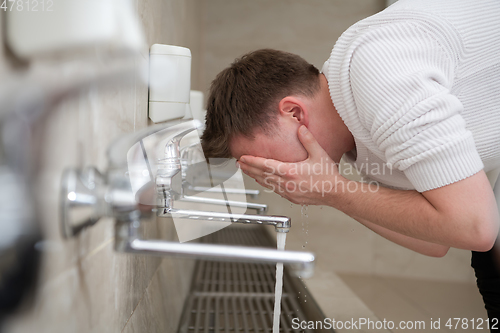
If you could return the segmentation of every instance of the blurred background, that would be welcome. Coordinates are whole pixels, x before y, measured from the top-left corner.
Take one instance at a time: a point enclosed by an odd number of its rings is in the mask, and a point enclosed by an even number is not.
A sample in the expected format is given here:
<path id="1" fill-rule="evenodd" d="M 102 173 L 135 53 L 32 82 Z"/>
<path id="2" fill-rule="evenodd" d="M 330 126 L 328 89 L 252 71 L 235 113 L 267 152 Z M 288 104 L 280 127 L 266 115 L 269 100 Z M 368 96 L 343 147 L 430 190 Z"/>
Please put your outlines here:
<path id="1" fill-rule="evenodd" d="M 152 124 L 148 117 L 148 82 L 137 75 L 125 78 L 122 84 L 109 86 L 91 85 L 60 103 L 47 116 L 37 119 L 29 138 L 36 156 L 35 171 L 29 185 L 37 207 L 36 214 L 41 236 L 35 243 L 40 257 L 37 277 L 27 298 L 13 310 L 4 312 L 2 330 L 9 332 L 176 332 L 193 272 L 193 260 L 129 256 L 113 252 L 113 219 L 104 219 L 75 238 L 63 240 L 59 227 L 59 187 L 61 174 L 66 167 L 94 165 L 104 169 L 106 165 L 105 151 L 111 141 L 119 135 L 136 131 Z M 255 201 L 269 204 L 269 214 L 292 216 L 293 226 L 288 237 L 287 249 L 313 251 L 317 256 L 316 274 L 305 283 L 327 317 L 347 319 L 370 316 L 390 320 L 427 320 L 440 317 L 486 318 L 470 264 L 470 252 L 452 249 L 443 259 L 428 258 L 390 243 L 333 208 L 292 205 L 273 193 L 264 193 Z M 319 68 L 328 57 L 335 42 L 345 29 L 359 20 L 383 10 L 388 4 L 383 0 L 133 0 L 132 5 L 144 34 L 146 42 L 139 47 L 139 62 L 149 62 L 149 47 L 156 43 L 188 47 L 192 54 L 191 89 L 207 93 L 211 81 L 217 73 L 246 52 L 261 48 L 274 48 L 298 54 Z M 23 59 L 7 41 L 11 33 L 6 30 L 7 12 L 1 9 L 0 24 L 3 38 L 0 55 L 0 84 L 7 87 L 12 77 L 49 72 L 53 81 L 65 82 L 71 78 L 89 75 L 89 68 L 82 64 L 82 58 L 89 58 L 101 68 L 109 68 L 114 61 L 103 58 L 102 51 L 92 50 L 83 56 L 76 50 L 62 58 L 57 54 Z M 148 234 L 172 240 L 177 237 L 172 223 L 149 226 Z M 263 189 L 247 177 L 246 188 Z M 54 0 L 54 11 L 63 0 Z"/>

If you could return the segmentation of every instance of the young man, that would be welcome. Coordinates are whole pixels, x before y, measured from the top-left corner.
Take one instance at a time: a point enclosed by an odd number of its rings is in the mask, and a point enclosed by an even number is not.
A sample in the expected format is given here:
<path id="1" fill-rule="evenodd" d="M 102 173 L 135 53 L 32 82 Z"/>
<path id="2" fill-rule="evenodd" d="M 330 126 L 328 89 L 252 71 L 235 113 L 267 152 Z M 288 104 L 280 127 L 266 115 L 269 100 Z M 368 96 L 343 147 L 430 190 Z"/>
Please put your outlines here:
<path id="1" fill-rule="evenodd" d="M 298 56 L 274 50 L 260 50 L 244 56 L 219 74 L 212 84 L 207 107 L 206 129 L 201 139 L 207 157 L 235 157 L 243 171 L 262 185 L 273 190 L 294 203 L 327 205 L 337 208 L 391 241 L 426 255 L 443 257 L 450 247 L 473 250 L 472 262 L 489 316 L 495 324 L 500 316 L 500 276 L 496 266 L 494 245 L 499 229 L 499 216 L 495 198 L 486 173 L 500 167 L 500 4 L 494 0 L 401 0 L 386 10 L 353 25 L 339 38 L 321 73 Z M 342 155 L 365 175 L 383 186 L 349 181 L 338 173 L 337 165 Z"/>

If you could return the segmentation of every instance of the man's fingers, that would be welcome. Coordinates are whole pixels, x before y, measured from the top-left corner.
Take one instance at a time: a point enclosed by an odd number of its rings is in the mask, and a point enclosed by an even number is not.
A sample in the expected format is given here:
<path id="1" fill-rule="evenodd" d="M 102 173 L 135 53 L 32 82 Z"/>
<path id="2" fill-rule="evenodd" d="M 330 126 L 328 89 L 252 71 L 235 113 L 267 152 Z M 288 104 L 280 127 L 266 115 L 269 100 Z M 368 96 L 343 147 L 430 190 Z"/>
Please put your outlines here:
<path id="1" fill-rule="evenodd" d="M 242 156 L 238 162 L 240 167 L 243 171 L 247 170 L 255 174 L 267 174 L 265 175 L 273 174 L 284 175 L 289 168 L 287 163 L 282 162 L 275 160 L 267 159 L 260 157 L 246 155 Z M 260 169 L 260 172 L 256 171 Z"/>
<path id="2" fill-rule="evenodd" d="M 263 176 L 245 172 L 247 175 L 254 179 L 258 182 L 264 184 L 266 184 L 266 186 L 272 186 L 281 182 L 281 180 L 278 176 L 272 175 L 263 175 Z"/>
<path id="3" fill-rule="evenodd" d="M 239 167 L 242 171 L 243 172 L 248 175 L 261 176 L 265 174 L 265 171 L 262 170 L 256 167 L 251 166 L 241 162 L 239 162 L 238 161 Z"/>
<path id="4" fill-rule="evenodd" d="M 239 162 L 243 163 L 249 166 L 253 167 L 266 171 L 271 168 L 273 161 L 274 160 L 270 160 L 260 157 L 248 155 L 243 155 L 245 156 L 240 157 Z"/>
<path id="5" fill-rule="evenodd" d="M 241 169 L 243 173 L 256 180 L 261 185 L 266 187 L 270 186 L 274 186 L 282 181 L 280 176 L 270 173 L 268 173 L 256 167 L 250 166 L 244 163 L 238 162 Z"/>
<path id="6" fill-rule="evenodd" d="M 279 180 L 272 179 L 266 178 L 268 179 L 263 179 L 259 177 L 255 178 L 254 178 L 257 183 L 266 188 L 278 194 L 283 197 L 287 196 L 287 191 L 283 186 L 283 182 Z"/>
<path id="7" fill-rule="evenodd" d="M 322 155 L 324 152 L 324 150 L 319 144 L 316 140 L 313 135 L 307 128 L 304 124 L 299 128 L 298 133 L 298 135 L 299 139 L 304 147 L 307 151 L 309 155 L 309 158 L 311 158 Z"/>

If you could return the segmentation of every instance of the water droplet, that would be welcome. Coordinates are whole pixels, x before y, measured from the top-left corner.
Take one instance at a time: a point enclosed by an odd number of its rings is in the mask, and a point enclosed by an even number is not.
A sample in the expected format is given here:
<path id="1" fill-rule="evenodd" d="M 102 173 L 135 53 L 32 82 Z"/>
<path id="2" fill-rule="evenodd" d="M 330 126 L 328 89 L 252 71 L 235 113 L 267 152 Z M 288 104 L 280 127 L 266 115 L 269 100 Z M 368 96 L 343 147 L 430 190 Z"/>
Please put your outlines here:
<path id="1" fill-rule="evenodd" d="M 301 208 L 301 214 L 302 216 L 307 218 L 308 216 L 308 205 L 302 205 Z"/>
<path id="2" fill-rule="evenodd" d="M 304 234 L 305 232 L 305 244 L 307 244 L 308 232 L 308 227 L 309 223 L 308 218 L 308 205 L 301 205 L 301 218 L 302 230 Z M 303 248 L 305 248 L 305 245 L 303 245 Z"/>

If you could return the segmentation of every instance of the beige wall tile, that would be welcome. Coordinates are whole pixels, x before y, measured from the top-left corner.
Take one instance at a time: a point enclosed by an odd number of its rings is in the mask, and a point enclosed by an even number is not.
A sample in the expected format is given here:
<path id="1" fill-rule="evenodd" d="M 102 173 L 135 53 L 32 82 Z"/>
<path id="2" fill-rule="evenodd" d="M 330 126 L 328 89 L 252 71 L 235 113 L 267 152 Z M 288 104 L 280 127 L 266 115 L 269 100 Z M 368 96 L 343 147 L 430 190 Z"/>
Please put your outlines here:
<path id="1" fill-rule="evenodd" d="M 148 0 L 136 0 L 138 13 L 142 21 L 147 42 L 148 47 L 156 43 L 181 46 L 190 48 L 192 55 L 192 80 L 191 85 L 192 89 L 198 90 L 202 89 L 201 80 L 201 70 L 203 49 L 201 43 L 202 26 L 201 25 L 203 17 L 204 0 L 172 0 L 168 1 Z M 144 57 L 149 60 L 149 51 L 145 51 Z"/>
<path id="2" fill-rule="evenodd" d="M 37 289 L 34 298 L 33 306 L 24 308 L 9 319 L 6 332 L 116 332 L 131 327 L 137 332 L 154 331 L 169 332 L 180 315 L 192 272 L 192 262 L 186 260 L 121 254 L 114 251 L 114 220 L 104 218 L 94 226 L 85 230 L 75 238 L 66 240 L 61 237 L 59 222 L 59 191 L 61 172 L 68 167 L 96 166 L 103 172 L 107 166 L 106 149 L 117 136 L 136 131 L 147 126 L 148 84 L 137 76 L 135 80 L 109 87 L 97 86 L 82 92 L 77 96 L 60 104 L 45 121 L 39 123 L 35 135 L 36 151 L 40 159 L 37 166 L 36 189 L 40 219 L 45 239 L 40 245 L 43 257 Z M 193 47 L 193 66 L 200 67 L 201 49 L 199 35 L 201 12 L 195 1 L 166 0 L 136 0 L 135 4 L 144 27 L 148 44 L 161 43 Z M 171 240 L 177 237 L 171 219 L 154 219 L 145 223 L 144 235 L 149 238 Z M 77 63 L 67 65 L 61 77 L 83 73 Z M 37 62 L 32 68 L 42 71 L 49 68 L 46 62 Z M 0 57 L 0 71 L 4 64 L 10 65 L 9 59 L 4 57 L 3 47 Z M 142 50 L 143 60 L 147 62 L 149 49 Z M 150 311 L 160 303 L 162 310 Z M 60 59 L 45 60 L 56 64 Z M 153 304 L 152 309 L 144 304 Z"/>
<path id="3" fill-rule="evenodd" d="M 358 0 L 354 1 L 334 0 L 315 0 L 311 1 L 291 0 L 277 0 L 273 1 L 257 0 L 242 0 L 238 1 L 224 0 L 211 0 L 206 2 L 204 28 L 205 62 L 204 81 L 204 90 L 208 89 L 210 83 L 218 72 L 229 65 L 236 58 L 247 52 L 261 48 L 273 48 L 299 54 L 314 65 L 320 68 L 328 57 L 335 42 L 344 30 L 357 21 L 375 13 L 384 7 L 384 1 L 378 0 Z"/>
<path id="4" fill-rule="evenodd" d="M 144 295 L 130 319 L 123 332 L 130 333 L 135 332 L 139 333 L 144 332 L 176 332 L 182 312 L 185 298 L 190 287 L 191 280 L 185 277 L 190 275 L 194 267 L 194 261 L 181 259 L 169 258 L 164 260 L 155 273 Z M 176 303 L 176 307 L 171 305 Z"/>
<path id="5" fill-rule="evenodd" d="M 384 276 L 393 276 L 447 281 L 466 282 L 475 282 L 474 272 L 470 265 L 471 252 L 465 250 L 451 249 L 445 257 L 441 258 L 433 258 L 422 255 L 401 247 L 382 238 L 377 236 L 376 241 L 373 248 L 374 252 L 373 274 Z"/>

